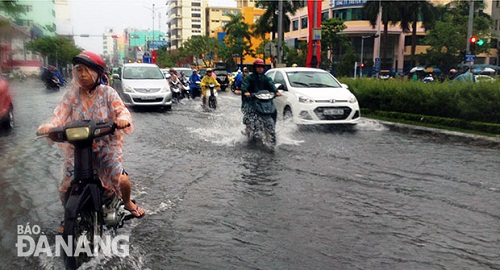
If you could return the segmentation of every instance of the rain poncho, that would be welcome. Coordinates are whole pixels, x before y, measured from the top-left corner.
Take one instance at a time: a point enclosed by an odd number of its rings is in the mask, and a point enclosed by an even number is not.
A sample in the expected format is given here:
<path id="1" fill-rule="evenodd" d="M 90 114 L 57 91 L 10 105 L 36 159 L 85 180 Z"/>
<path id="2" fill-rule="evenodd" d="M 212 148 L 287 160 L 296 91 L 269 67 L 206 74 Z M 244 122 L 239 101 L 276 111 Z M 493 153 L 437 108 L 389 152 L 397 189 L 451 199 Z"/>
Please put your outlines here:
<path id="1" fill-rule="evenodd" d="M 131 114 L 123 103 L 117 92 L 109 86 L 103 85 L 99 85 L 88 95 L 82 95 L 79 82 L 75 73 L 71 89 L 66 92 L 62 100 L 56 107 L 50 124 L 54 127 L 59 126 L 63 126 L 68 122 L 80 120 L 93 120 L 97 122 L 106 122 L 111 120 L 115 121 L 119 119 L 132 122 Z M 122 160 L 122 149 L 124 132 L 128 133 L 132 131 L 132 126 L 125 129 L 117 130 L 113 134 L 102 137 L 95 140 L 93 146 L 93 152 L 95 153 L 94 166 L 105 188 L 113 190 L 120 196 L 119 180 L 123 171 Z M 63 181 L 59 189 L 62 192 L 66 192 L 73 177 L 74 171 L 74 147 L 68 143 L 59 144 L 65 153 L 65 161 L 63 165 Z M 97 75 L 94 71 L 88 70 L 96 79 Z"/>

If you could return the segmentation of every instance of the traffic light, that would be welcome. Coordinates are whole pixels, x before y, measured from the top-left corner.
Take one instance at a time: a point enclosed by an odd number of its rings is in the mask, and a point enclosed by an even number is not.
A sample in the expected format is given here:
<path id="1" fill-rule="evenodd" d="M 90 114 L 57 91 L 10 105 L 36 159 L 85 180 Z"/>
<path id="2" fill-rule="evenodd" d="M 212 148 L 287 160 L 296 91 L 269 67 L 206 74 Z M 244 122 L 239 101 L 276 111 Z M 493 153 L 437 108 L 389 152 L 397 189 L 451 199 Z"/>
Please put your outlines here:
<path id="1" fill-rule="evenodd" d="M 360 65 L 361 68 L 364 68 L 364 64 L 363 61 Z"/>
<path id="2" fill-rule="evenodd" d="M 481 46 L 485 43 L 483 39 L 480 39 L 475 43 L 479 46 Z"/>
<path id="3" fill-rule="evenodd" d="M 471 36 L 469 41 L 470 45 L 470 52 L 471 54 L 475 54 L 475 50 L 476 44 L 478 41 L 477 37 L 475 36 Z"/>

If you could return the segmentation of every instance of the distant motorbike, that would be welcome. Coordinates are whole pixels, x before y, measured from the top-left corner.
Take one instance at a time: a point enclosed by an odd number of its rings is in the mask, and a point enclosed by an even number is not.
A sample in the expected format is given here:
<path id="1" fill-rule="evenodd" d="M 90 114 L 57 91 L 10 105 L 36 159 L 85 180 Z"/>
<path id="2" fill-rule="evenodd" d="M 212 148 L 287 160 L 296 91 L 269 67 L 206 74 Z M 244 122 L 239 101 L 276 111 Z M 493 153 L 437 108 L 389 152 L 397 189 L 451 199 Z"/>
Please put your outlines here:
<path id="1" fill-rule="evenodd" d="M 177 103 L 178 103 L 181 98 L 182 98 L 182 93 L 179 85 L 179 81 L 171 81 L 170 86 L 172 93 L 172 100 Z"/>
<path id="2" fill-rule="evenodd" d="M 208 86 L 210 93 L 209 97 L 208 98 L 208 104 L 210 109 L 215 110 L 217 107 L 217 100 L 216 95 L 217 97 L 217 92 L 215 89 L 216 84 L 209 84 Z"/>
<path id="3" fill-rule="evenodd" d="M 52 72 L 47 70 L 42 76 L 42 81 L 43 81 L 46 88 L 46 89 L 53 90 L 58 90 L 64 85 L 58 77 Z"/>
<path id="4" fill-rule="evenodd" d="M 189 86 L 189 82 L 187 78 L 185 76 L 181 81 L 181 88 L 183 95 L 183 97 L 190 99 L 191 99 L 191 95 Z"/>
<path id="5" fill-rule="evenodd" d="M 201 97 L 202 92 L 201 89 L 201 85 L 200 87 L 201 82 L 200 81 L 196 81 L 196 85 L 193 92 L 192 97 L 193 99 L 197 97 Z"/>
<path id="6" fill-rule="evenodd" d="M 70 122 L 66 126 L 53 128 L 46 134 L 38 134 L 46 137 L 56 142 L 68 142 L 74 146 L 75 157 L 74 162 L 74 178 L 68 191 L 65 203 L 64 226 L 63 238 L 71 248 L 71 254 L 64 254 L 66 269 L 75 269 L 90 259 L 86 252 L 75 252 L 76 249 L 81 248 L 83 242 L 87 243 L 91 251 L 97 250 L 98 244 L 93 241 L 102 236 L 104 226 L 114 231 L 123 226 L 125 220 L 135 217 L 125 210 L 124 203 L 116 194 L 110 192 L 103 187 L 101 181 L 94 172 L 92 144 L 96 138 L 112 134 L 117 127 L 113 122 L 103 123 L 96 123 L 91 120 L 82 121 Z"/>
<path id="7" fill-rule="evenodd" d="M 269 150 L 273 150 L 276 145 L 275 120 L 276 108 L 273 101 L 275 94 L 267 90 L 263 90 L 251 94 L 254 109 L 254 114 L 250 118 L 250 128 L 245 134 L 249 140 L 249 141 L 261 144 Z"/>

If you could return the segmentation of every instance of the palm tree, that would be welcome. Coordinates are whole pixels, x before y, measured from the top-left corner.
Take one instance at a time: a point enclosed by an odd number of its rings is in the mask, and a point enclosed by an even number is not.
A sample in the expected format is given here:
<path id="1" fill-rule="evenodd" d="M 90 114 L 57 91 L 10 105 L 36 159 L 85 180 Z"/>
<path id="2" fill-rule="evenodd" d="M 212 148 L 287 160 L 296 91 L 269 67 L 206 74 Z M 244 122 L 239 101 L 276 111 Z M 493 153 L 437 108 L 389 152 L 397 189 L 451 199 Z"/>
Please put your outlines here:
<path id="1" fill-rule="evenodd" d="M 363 13 L 366 20 L 367 18 L 374 29 L 377 24 L 379 9 L 379 4 L 382 9 L 382 15 L 383 33 L 381 38 L 383 55 L 381 59 L 382 61 L 382 66 L 385 66 L 385 62 L 387 58 L 388 46 L 388 24 L 396 25 L 400 19 L 399 4 L 392 1 L 371 0 L 367 0 L 363 7 Z"/>
<path id="2" fill-rule="evenodd" d="M 256 7 L 258 7 L 267 10 L 256 22 L 255 32 L 254 30 L 255 35 L 261 36 L 266 33 L 272 33 L 272 39 L 274 40 L 278 31 L 278 12 L 279 8 L 278 6 L 279 2 L 275 0 L 271 1 L 260 0 L 256 1 Z M 283 14 L 289 14 L 294 15 L 296 11 L 300 8 L 304 7 L 305 1 L 291 0 L 283 0 Z M 290 29 L 290 20 L 288 16 L 283 16 L 283 29 Z"/>
<path id="3" fill-rule="evenodd" d="M 410 24 L 412 32 L 411 41 L 411 67 L 415 66 L 415 54 L 417 42 L 417 23 L 420 17 L 422 21 L 424 29 L 427 30 L 432 27 L 436 20 L 436 15 L 437 9 L 427 0 L 416 0 L 412 2 L 404 1 L 399 5 L 400 9 L 400 23 L 401 29 L 405 32 L 410 31 Z"/>
<path id="4" fill-rule="evenodd" d="M 229 14 L 230 20 L 223 28 L 226 33 L 226 41 L 240 56 L 240 64 L 243 65 L 243 61 L 244 55 L 252 55 L 251 44 L 251 36 L 249 32 L 250 26 L 244 22 L 244 18 L 241 12 L 236 14 Z"/>

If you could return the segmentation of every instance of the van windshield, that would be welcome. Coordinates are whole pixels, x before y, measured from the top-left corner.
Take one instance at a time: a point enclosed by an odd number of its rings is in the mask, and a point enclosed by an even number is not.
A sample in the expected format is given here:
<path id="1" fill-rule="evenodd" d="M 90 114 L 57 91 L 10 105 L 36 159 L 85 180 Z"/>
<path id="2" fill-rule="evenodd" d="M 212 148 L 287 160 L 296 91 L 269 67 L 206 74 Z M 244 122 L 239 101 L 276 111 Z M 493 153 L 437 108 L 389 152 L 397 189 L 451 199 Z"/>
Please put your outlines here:
<path id="1" fill-rule="evenodd" d="M 143 80 L 150 79 L 164 79 L 164 76 L 160 69 L 156 66 L 128 66 L 130 67 L 125 66 L 123 72 L 123 78 L 126 79 L 145 79 Z"/>

